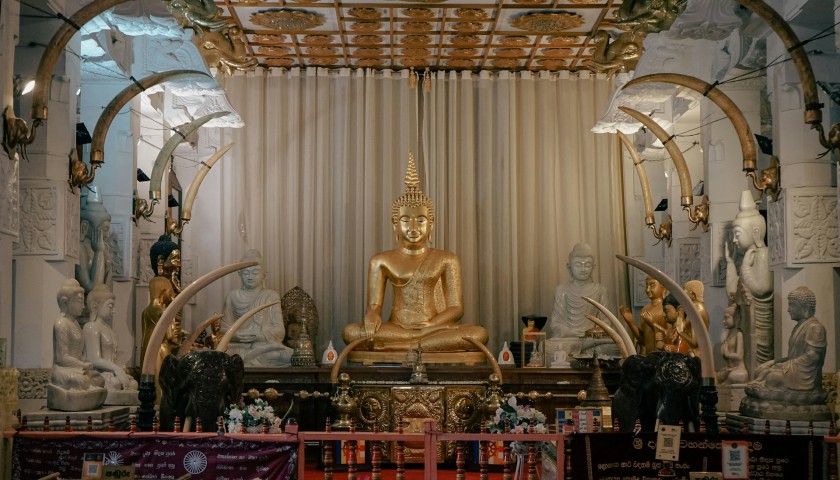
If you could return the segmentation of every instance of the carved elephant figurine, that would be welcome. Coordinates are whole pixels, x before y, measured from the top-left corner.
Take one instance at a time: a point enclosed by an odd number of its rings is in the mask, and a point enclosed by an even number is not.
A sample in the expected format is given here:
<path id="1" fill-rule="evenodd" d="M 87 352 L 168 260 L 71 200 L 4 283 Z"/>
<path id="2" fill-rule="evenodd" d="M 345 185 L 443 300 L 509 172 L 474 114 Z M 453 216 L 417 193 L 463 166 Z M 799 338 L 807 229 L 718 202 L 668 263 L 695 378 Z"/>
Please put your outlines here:
<path id="1" fill-rule="evenodd" d="M 194 427 L 197 418 L 201 418 L 203 427 L 208 430 L 215 429 L 216 421 L 230 404 L 239 402 L 243 391 L 244 373 L 244 363 L 240 355 L 229 355 L 224 352 L 212 350 L 195 350 L 180 358 L 170 355 L 164 359 L 160 369 L 159 380 L 163 395 L 160 405 L 160 431 L 173 431 L 175 415 L 180 417 L 182 424 Z"/>
<path id="2" fill-rule="evenodd" d="M 613 398 L 612 409 L 614 417 L 618 419 L 620 431 L 624 432 L 633 431 L 637 418 L 643 431 L 654 431 L 657 419 L 661 424 L 676 425 L 682 421 L 686 431 L 699 431 L 699 397 L 701 382 L 700 359 L 683 353 L 654 352 L 645 356 L 634 355 L 627 358 L 622 365 L 622 377 L 621 382 Z"/>

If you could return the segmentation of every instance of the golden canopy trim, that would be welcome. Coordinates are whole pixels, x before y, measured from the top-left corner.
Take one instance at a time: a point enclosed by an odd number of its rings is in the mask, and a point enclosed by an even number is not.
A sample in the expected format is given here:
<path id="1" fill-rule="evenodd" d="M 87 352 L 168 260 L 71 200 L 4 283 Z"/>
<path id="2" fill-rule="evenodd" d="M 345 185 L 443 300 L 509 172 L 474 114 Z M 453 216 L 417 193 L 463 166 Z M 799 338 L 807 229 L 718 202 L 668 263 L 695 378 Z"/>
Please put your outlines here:
<path id="1" fill-rule="evenodd" d="M 511 26 L 518 29 L 536 33 L 552 33 L 579 27 L 585 22 L 581 15 L 569 12 L 561 11 L 555 12 L 530 12 L 517 16 L 510 21 Z"/>
<path id="2" fill-rule="evenodd" d="M 294 31 L 311 29 L 322 25 L 326 22 L 323 15 L 305 10 L 299 9 L 279 8 L 281 9 L 269 9 L 256 12 L 252 14 L 250 20 L 253 24 L 283 31 L 283 30 Z"/>

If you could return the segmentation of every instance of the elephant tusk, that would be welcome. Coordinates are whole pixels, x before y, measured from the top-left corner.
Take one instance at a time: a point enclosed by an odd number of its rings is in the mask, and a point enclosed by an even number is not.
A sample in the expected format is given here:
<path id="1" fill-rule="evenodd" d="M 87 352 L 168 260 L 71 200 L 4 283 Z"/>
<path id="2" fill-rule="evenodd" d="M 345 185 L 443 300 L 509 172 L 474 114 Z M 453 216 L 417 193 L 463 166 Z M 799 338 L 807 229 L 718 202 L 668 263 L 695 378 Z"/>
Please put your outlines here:
<path id="1" fill-rule="evenodd" d="M 222 318 L 224 314 L 217 313 L 204 322 L 197 328 L 193 332 L 185 342 L 181 344 L 177 353 L 177 357 L 181 358 L 187 354 L 191 349 L 193 344 L 200 334 L 215 321 Z"/>
<path id="2" fill-rule="evenodd" d="M 181 221 L 185 223 L 189 222 L 191 218 L 191 212 L 193 204 L 199 188 L 201 184 L 211 168 L 215 165 L 217 161 L 229 151 L 234 146 L 234 142 L 224 146 L 216 152 L 205 162 L 201 162 L 201 167 L 192 182 L 187 192 L 185 199 L 184 206 L 181 213 Z"/>
<path id="3" fill-rule="evenodd" d="M 672 141 L 674 137 L 669 135 L 658 123 L 648 116 L 636 110 L 623 106 L 619 106 L 618 108 L 640 122 L 652 132 L 663 144 L 669 153 L 677 170 L 679 179 L 681 194 L 681 206 L 691 206 L 693 202 L 692 186 L 689 169 L 686 164 L 682 153 L 674 141 Z"/>
<path id="4" fill-rule="evenodd" d="M 503 384 L 503 379 L 501 370 L 496 359 L 486 346 L 478 341 L 471 337 L 462 337 L 462 339 L 468 341 L 480 349 L 485 355 L 489 360 L 495 374 L 498 376 L 500 385 Z"/>
<path id="5" fill-rule="evenodd" d="M 257 261 L 249 261 L 232 264 L 216 269 L 204 275 L 183 289 L 167 307 L 162 314 L 149 339 L 145 356 L 143 360 L 141 373 L 153 379 L 156 374 L 156 358 L 166 332 L 178 311 L 196 294 L 212 282 L 230 273 L 246 268 L 257 265 Z"/>
<path id="6" fill-rule="evenodd" d="M 372 340 L 372 338 L 360 338 L 353 341 L 344 348 L 339 355 L 336 360 L 336 361 L 331 370 L 330 379 L 332 384 L 334 385 L 338 383 L 339 370 L 343 362 L 347 356 L 355 347 L 364 342 Z"/>
<path id="7" fill-rule="evenodd" d="M 716 104 L 729 119 L 735 130 L 740 142 L 742 152 L 743 172 L 755 171 L 756 165 L 757 151 L 752 131 L 743 113 L 731 98 L 713 85 L 698 78 L 687 75 L 672 73 L 661 73 L 641 76 L 628 82 L 623 88 L 646 83 L 668 83 L 686 87 L 703 95 Z"/>
<path id="8" fill-rule="evenodd" d="M 275 301 L 270 303 L 259 305 L 246 312 L 239 318 L 235 321 L 224 335 L 216 348 L 217 351 L 224 352 L 226 351 L 231 340 L 236 332 L 241 327 L 252 317 L 257 313 L 267 308 L 277 305 L 280 301 Z"/>
<path id="9" fill-rule="evenodd" d="M 610 337 L 619 349 L 622 359 L 626 359 L 629 355 L 627 348 L 627 346 L 617 331 L 604 321 L 597 317 L 587 314 L 586 317 L 588 319 L 604 330 Z"/>
<path id="10" fill-rule="evenodd" d="M 138 81 L 136 80 L 115 96 L 105 108 L 96 124 L 92 138 L 90 154 L 90 163 L 92 164 L 104 162 L 104 146 L 107 133 L 112 122 L 121 109 L 135 96 L 153 86 L 169 81 L 198 76 L 209 76 L 206 72 L 195 70 L 174 70 L 150 75 Z"/>
<path id="11" fill-rule="evenodd" d="M 655 224 L 654 212 L 653 207 L 653 202 L 648 177 L 645 169 L 642 164 L 644 160 L 640 158 L 637 152 L 627 136 L 620 131 L 616 131 L 621 142 L 628 151 L 635 167 L 641 186 L 645 208 L 645 225 L 650 226 Z"/>
<path id="12" fill-rule="evenodd" d="M 165 165 L 178 144 L 200 127 L 211 120 L 217 118 L 227 115 L 231 112 L 223 111 L 209 114 L 199 118 L 179 128 L 173 128 L 175 133 L 167 141 L 158 154 L 153 167 L 150 183 L 149 198 L 153 200 L 159 200 L 161 197 L 161 184 Z"/>
<path id="13" fill-rule="evenodd" d="M 657 268 L 641 260 L 621 255 L 615 255 L 619 259 L 638 268 L 659 281 L 677 300 L 683 308 L 694 331 L 698 344 L 702 375 L 705 378 L 715 379 L 714 362 L 711 343 L 708 331 L 700 316 L 699 312 L 687 293 L 679 284 Z"/>
<path id="14" fill-rule="evenodd" d="M 797 70 L 802 88 L 805 106 L 805 123 L 812 125 L 821 125 L 822 120 L 821 109 L 823 105 L 819 100 L 814 73 L 806 52 L 797 36 L 790 26 L 776 11 L 761 0 L 735 0 L 740 4 L 749 9 L 765 20 L 778 36 L 785 46 Z"/>
<path id="15" fill-rule="evenodd" d="M 103 12 L 129 0 L 95 0 L 81 8 L 68 19 L 63 22 L 51 39 L 42 56 L 35 77 L 35 88 L 32 99 L 31 116 L 33 120 L 33 129 L 47 119 L 48 113 L 47 103 L 51 85 L 53 71 L 60 56 L 64 51 L 67 44 L 77 31 L 89 21 Z"/>
<path id="16" fill-rule="evenodd" d="M 582 298 L 594 306 L 609 319 L 613 328 L 621 337 L 622 343 L 625 345 L 628 355 L 635 355 L 637 352 L 634 343 L 625 329 L 623 325 L 613 313 L 604 305 L 588 297 L 584 296 Z"/>

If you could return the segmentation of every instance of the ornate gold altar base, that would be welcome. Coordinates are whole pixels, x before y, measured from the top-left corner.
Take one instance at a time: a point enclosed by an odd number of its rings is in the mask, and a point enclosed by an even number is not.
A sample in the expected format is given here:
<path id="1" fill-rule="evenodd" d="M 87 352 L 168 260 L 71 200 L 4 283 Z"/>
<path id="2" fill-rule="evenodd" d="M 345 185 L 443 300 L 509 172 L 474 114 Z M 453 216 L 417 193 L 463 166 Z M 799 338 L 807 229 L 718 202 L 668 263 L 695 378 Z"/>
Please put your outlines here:
<path id="1" fill-rule="evenodd" d="M 455 364 L 471 366 L 477 364 L 484 363 L 487 359 L 483 352 L 477 351 L 475 352 L 453 352 L 423 353 L 422 358 L 424 364 Z M 379 363 L 402 363 L 406 357 L 406 352 L 373 352 L 353 351 L 348 354 L 348 361 L 358 363 L 367 366 Z"/>

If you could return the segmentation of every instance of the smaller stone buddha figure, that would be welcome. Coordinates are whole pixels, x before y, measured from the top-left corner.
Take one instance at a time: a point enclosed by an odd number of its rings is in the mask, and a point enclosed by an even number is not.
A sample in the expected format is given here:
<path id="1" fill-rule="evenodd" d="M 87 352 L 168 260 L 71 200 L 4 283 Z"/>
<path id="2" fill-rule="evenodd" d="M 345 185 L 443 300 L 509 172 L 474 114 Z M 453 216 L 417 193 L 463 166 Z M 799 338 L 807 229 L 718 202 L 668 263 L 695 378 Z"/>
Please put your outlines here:
<path id="1" fill-rule="evenodd" d="M 587 297 L 609 307 L 611 303 L 607 288 L 591 279 L 596 264 L 592 248 L 587 243 L 577 243 L 568 256 L 567 268 L 571 277 L 569 281 L 556 286 L 554 298 L 554 305 L 550 320 L 550 337 L 564 339 L 563 350 L 575 354 L 601 345 L 597 350 L 603 357 L 607 354 L 605 350 L 610 346 L 615 347 L 610 338 L 583 338 L 592 325 L 585 315 L 601 316 L 599 310 L 582 298 Z M 617 348 L 613 353 L 617 354 Z"/>
<path id="2" fill-rule="evenodd" d="M 285 329 L 279 305 L 274 305 L 258 312 L 234 333 L 228 349 L 229 354 L 238 354 L 243 358 L 246 367 L 284 367 L 290 365 L 294 349 L 283 344 Z M 244 262 L 255 261 L 259 264 L 238 271 L 241 283 L 240 288 L 229 292 L 225 299 L 222 323 L 226 332 L 237 319 L 250 310 L 258 306 L 280 301 L 280 295 L 276 291 L 266 288 L 264 284 L 266 272 L 262 255 L 258 250 L 248 250 L 240 261 Z"/>
<path id="3" fill-rule="evenodd" d="M 370 339 L 356 347 L 350 358 L 359 351 L 405 352 L 418 343 L 431 362 L 435 353 L 477 351 L 477 347 L 463 337 L 468 337 L 483 344 L 489 339 L 486 329 L 478 325 L 463 325 L 458 323 L 464 314 L 461 270 L 458 257 L 452 252 L 432 248 L 427 245 L 433 233 L 435 215 L 431 199 L 422 192 L 414 159 L 410 154 L 405 181 L 406 191 L 392 203 L 392 225 L 399 244 L 397 248 L 376 254 L 371 258 L 368 270 L 367 309 L 362 323 L 352 323 L 345 326 L 342 339 L 348 344 L 358 339 Z M 386 287 L 389 283 L 393 290 L 393 300 L 390 318 L 383 322 L 382 313 Z M 383 361 L 401 361 L 401 356 Z"/>
<path id="4" fill-rule="evenodd" d="M 725 365 L 717 373 L 717 378 L 718 384 L 724 385 L 745 383 L 748 378 L 748 371 L 744 362 L 744 342 L 743 333 L 739 327 L 740 314 L 738 306 L 734 304 L 730 304 L 725 310 L 724 315 L 724 327 L 727 332 L 726 337 L 721 345 L 721 352 Z"/>
<path id="5" fill-rule="evenodd" d="M 117 363 L 117 339 L 110 325 L 114 311 L 115 295 L 103 284 L 99 284 L 88 294 L 87 303 L 90 319 L 83 327 L 85 360 L 91 363 L 104 379 L 108 395 L 105 401 L 106 405 L 134 405 L 139 403 L 138 396 L 138 382 L 126 373 L 124 366 Z"/>
<path id="6" fill-rule="evenodd" d="M 87 196 L 87 202 L 80 212 L 80 241 L 79 262 L 75 268 L 75 276 L 87 294 L 98 284 L 105 284 L 110 288 L 112 284 L 112 255 L 108 241 L 110 233 L 111 216 L 104 206 L 96 187 L 92 187 L 91 191 Z"/>
<path id="7" fill-rule="evenodd" d="M 73 411 L 81 411 L 97 409 L 102 405 L 106 397 L 105 380 L 94 368 L 92 364 L 83 360 L 84 350 L 83 332 L 78 322 L 78 317 L 84 309 L 84 290 L 76 279 L 67 279 L 60 288 L 57 297 L 60 313 L 53 326 L 53 365 L 47 390 L 47 407 L 52 410 Z"/>
<path id="8" fill-rule="evenodd" d="M 752 328 L 750 340 L 752 356 L 751 360 L 757 365 L 772 359 L 774 354 L 773 329 L 773 277 L 769 265 L 769 251 L 764 242 L 766 222 L 756 208 L 751 191 L 743 191 L 739 207 L 739 211 L 732 223 L 732 245 L 735 251 L 731 253 L 729 242 L 726 243 L 725 256 L 727 265 L 726 276 L 726 290 L 730 300 L 736 302 L 740 307 L 742 319 Z"/>
<path id="9" fill-rule="evenodd" d="M 743 415 L 762 418 L 779 418 L 795 420 L 828 420 L 831 416 L 826 403 L 827 395 L 822 385 L 822 372 L 827 345 L 827 337 L 825 328 L 814 316 L 816 308 L 816 296 L 808 287 L 801 286 L 788 294 L 788 312 L 792 320 L 797 323 L 792 332 L 788 344 L 788 356 L 766 362 L 756 367 L 754 380 L 748 383 L 745 389 L 746 396 L 742 401 L 740 410 Z"/>

